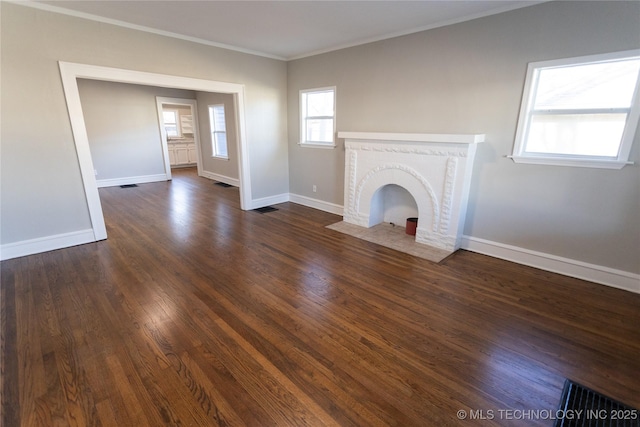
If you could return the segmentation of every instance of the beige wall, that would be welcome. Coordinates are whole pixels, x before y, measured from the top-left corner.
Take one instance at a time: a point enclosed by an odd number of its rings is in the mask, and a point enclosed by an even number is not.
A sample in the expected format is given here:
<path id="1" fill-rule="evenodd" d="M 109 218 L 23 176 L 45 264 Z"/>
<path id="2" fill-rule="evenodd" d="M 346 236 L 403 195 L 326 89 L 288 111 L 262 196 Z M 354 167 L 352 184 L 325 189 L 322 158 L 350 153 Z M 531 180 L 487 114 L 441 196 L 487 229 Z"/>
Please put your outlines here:
<path id="1" fill-rule="evenodd" d="M 78 79 L 78 85 L 94 168 L 98 173 L 95 179 L 102 180 L 165 174 L 165 167 L 156 100 L 156 96 L 195 99 L 195 93 L 191 91 L 84 79 Z"/>
<path id="2" fill-rule="evenodd" d="M 289 180 L 291 193 L 343 205 L 344 147 L 342 140 L 334 151 L 298 147 L 298 90 L 336 85 L 337 89 L 337 131 L 443 133 L 485 133 L 487 142 L 480 144 L 476 158 L 465 231 L 468 236 L 634 273 L 640 272 L 640 196 L 639 139 L 637 134 L 631 156 L 636 165 L 614 170 L 516 164 L 504 156 L 511 153 L 528 62 L 640 48 L 640 2 L 551 2 L 459 24 L 289 62 L 288 73 Z M 315 183 L 317 194 L 311 191 Z"/>
<path id="3" fill-rule="evenodd" d="M 246 138 L 250 167 L 252 195 L 254 199 L 288 192 L 286 132 L 286 64 L 281 61 L 255 56 L 26 7 L 11 3 L 1 2 L 1 105 L 2 117 L 1 140 L 1 172 L 0 243 L 7 244 L 91 229 L 91 225 L 59 72 L 58 61 L 72 62 L 241 84 L 245 87 Z"/>
<path id="4" fill-rule="evenodd" d="M 198 117 L 202 158 L 202 171 L 237 180 L 239 176 L 238 158 L 237 127 L 235 112 L 235 105 L 233 95 L 227 94 L 220 94 L 204 92 L 196 92 L 196 98 L 198 105 Z M 210 131 L 208 105 L 224 104 L 225 110 L 228 150 L 228 159 L 213 158 L 212 139 Z"/>

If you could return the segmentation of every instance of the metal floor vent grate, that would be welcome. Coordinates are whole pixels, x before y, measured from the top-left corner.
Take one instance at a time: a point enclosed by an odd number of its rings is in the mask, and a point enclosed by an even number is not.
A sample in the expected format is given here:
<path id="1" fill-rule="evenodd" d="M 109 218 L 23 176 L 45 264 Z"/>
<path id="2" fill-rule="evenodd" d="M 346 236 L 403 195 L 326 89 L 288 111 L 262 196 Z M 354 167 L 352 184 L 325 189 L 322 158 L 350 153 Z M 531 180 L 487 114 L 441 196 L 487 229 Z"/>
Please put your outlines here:
<path id="1" fill-rule="evenodd" d="M 271 206 L 264 206 L 266 207 L 257 208 L 253 210 L 255 211 L 262 214 L 265 213 L 274 212 L 272 211 L 277 211 L 278 209 Z"/>
<path id="2" fill-rule="evenodd" d="M 215 185 L 220 186 L 225 188 L 232 187 L 232 185 L 222 182 L 215 182 Z"/>
<path id="3" fill-rule="evenodd" d="M 138 185 L 136 184 L 127 184 L 125 185 L 121 185 L 120 188 L 131 188 L 138 187 Z"/>
<path id="4" fill-rule="evenodd" d="M 637 410 L 579 384 L 567 379 L 565 383 L 561 401 L 559 406 L 556 421 L 553 427 L 640 427 L 640 411 Z"/>

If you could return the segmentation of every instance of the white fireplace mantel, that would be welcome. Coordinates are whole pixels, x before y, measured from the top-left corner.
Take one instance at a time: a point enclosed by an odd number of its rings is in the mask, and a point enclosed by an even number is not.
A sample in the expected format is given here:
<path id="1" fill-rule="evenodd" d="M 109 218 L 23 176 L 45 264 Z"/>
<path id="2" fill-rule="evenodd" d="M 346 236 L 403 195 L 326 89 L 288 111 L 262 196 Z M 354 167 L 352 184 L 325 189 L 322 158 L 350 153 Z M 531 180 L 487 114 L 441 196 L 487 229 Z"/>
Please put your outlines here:
<path id="1" fill-rule="evenodd" d="M 371 132 L 339 132 L 337 137 L 347 140 L 388 141 L 399 141 L 425 143 L 469 144 L 474 144 L 484 142 L 485 134 L 434 134 L 412 133 L 393 133 Z"/>
<path id="2" fill-rule="evenodd" d="M 412 195 L 418 208 L 418 224 L 415 241 L 453 252 L 459 248 L 463 230 L 474 156 L 477 144 L 484 141 L 484 134 L 434 134 L 355 132 L 339 132 L 337 137 L 345 139 L 345 179 L 344 222 L 369 228 L 383 221 L 375 196 L 378 190 L 387 185 L 394 184 L 404 188 Z"/>

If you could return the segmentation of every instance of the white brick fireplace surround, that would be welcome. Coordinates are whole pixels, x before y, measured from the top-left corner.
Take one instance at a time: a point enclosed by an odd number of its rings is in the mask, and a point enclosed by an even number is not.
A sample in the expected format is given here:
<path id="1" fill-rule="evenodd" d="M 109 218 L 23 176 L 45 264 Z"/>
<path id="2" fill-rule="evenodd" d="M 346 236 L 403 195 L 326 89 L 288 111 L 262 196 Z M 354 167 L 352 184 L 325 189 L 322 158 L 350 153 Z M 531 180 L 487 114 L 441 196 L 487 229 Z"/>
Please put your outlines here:
<path id="1" fill-rule="evenodd" d="M 463 230 L 474 158 L 477 144 L 484 141 L 484 134 L 425 134 L 391 133 L 339 132 L 337 137 L 345 139 L 345 155 L 344 222 L 367 228 L 383 222 L 384 204 L 377 191 L 392 183 L 403 188 L 415 199 L 418 210 L 418 222 L 415 241 L 424 244 L 452 252 L 459 248 Z"/>

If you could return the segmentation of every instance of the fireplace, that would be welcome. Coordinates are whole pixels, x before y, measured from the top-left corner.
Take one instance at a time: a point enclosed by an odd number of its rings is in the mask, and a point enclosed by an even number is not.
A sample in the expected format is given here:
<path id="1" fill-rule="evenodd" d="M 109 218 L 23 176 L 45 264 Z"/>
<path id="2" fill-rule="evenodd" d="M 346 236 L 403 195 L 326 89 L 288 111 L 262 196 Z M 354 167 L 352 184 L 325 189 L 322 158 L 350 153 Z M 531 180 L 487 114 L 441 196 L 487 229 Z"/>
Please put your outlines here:
<path id="1" fill-rule="evenodd" d="M 459 248 L 463 231 L 474 156 L 478 143 L 484 141 L 484 134 L 427 134 L 339 132 L 338 137 L 345 139 L 345 177 L 343 222 L 365 228 L 371 228 L 384 221 L 383 204 L 380 200 L 380 190 L 387 186 L 400 186 L 413 197 L 417 211 L 418 222 L 414 242 L 451 252 Z"/>

